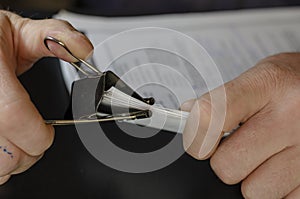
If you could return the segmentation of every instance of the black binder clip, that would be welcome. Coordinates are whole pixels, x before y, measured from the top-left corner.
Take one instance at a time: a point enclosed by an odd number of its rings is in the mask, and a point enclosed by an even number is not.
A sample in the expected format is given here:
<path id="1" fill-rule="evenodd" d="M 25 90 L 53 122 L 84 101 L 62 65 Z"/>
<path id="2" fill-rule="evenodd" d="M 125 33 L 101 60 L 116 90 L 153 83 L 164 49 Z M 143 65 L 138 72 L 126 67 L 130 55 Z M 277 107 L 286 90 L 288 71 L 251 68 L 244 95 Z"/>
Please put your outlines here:
<path id="1" fill-rule="evenodd" d="M 131 88 L 115 74 L 111 71 L 100 72 L 96 67 L 84 60 L 75 56 L 62 41 L 48 35 L 44 40 L 45 46 L 50 50 L 48 46 L 48 42 L 54 42 L 59 45 L 78 62 L 70 62 L 70 64 L 76 68 L 83 76 L 81 79 L 73 82 L 71 93 L 71 101 L 69 109 L 72 110 L 72 119 L 60 120 L 45 120 L 46 124 L 57 125 L 71 125 L 83 123 L 99 122 L 112 121 L 142 119 L 151 117 L 151 110 L 143 108 L 142 109 L 136 108 L 127 108 L 115 106 L 113 107 L 110 101 L 104 100 L 106 95 L 112 88 L 132 97 L 136 100 L 141 101 L 148 105 L 153 105 L 155 102 L 154 98 L 143 98 Z"/>

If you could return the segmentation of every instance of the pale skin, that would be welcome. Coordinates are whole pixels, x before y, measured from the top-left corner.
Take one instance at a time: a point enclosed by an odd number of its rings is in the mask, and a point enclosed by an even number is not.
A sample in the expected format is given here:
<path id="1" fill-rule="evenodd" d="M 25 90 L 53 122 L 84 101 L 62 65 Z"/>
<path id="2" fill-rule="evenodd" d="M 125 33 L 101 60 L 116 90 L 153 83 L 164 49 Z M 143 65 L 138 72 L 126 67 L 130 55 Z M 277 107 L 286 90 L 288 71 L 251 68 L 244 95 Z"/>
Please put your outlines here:
<path id="1" fill-rule="evenodd" d="M 218 116 L 218 102 L 212 105 L 210 96 L 216 95 L 221 91 L 221 87 L 217 88 L 198 99 L 188 101 L 182 105 L 182 110 L 191 111 L 184 133 L 184 145 L 187 152 L 195 158 L 201 160 L 210 158 L 211 167 L 221 180 L 227 184 L 234 184 L 242 182 L 241 187 L 242 194 L 245 198 L 274 199 L 286 198 L 291 199 L 296 199 L 300 198 L 300 104 L 300 53 L 284 53 L 269 57 L 261 61 L 255 66 L 241 75 L 237 78 L 225 84 L 226 98 L 226 105 L 227 111 L 223 127 L 220 131 L 210 132 L 207 131 L 209 124 L 211 114 Z M 220 139 L 204 139 L 208 135 L 215 135 L 220 138 L 224 133 L 231 130 L 239 125 L 241 123 L 241 127 L 228 137 L 220 142 Z"/>
<path id="2" fill-rule="evenodd" d="M 218 105 L 210 103 L 210 94 L 206 94 L 199 99 L 189 101 L 182 105 L 182 110 L 191 111 L 184 133 L 184 145 L 188 153 L 199 160 L 211 158 L 211 165 L 216 174 L 227 184 L 234 184 L 242 182 L 242 192 L 245 198 L 300 198 L 300 125 L 299 121 L 300 115 L 300 66 L 300 53 L 290 53 L 277 55 L 264 59 L 251 69 L 237 78 L 225 84 L 227 112 L 223 129 L 217 132 L 207 132 L 212 110 L 218 113 Z M 57 56 L 67 61 L 74 61 L 55 46 L 50 44 L 51 52 L 46 49 L 43 43 L 44 36 L 52 36 L 64 42 L 76 56 L 84 58 L 90 55 L 93 48 L 88 39 L 78 32 L 67 22 L 53 19 L 36 21 L 22 18 L 9 12 L 0 11 L 0 145 L 0 184 L 5 183 L 11 176 L 25 171 L 40 159 L 44 153 L 52 144 L 54 137 L 54 127 L 45 124 L 43 119 L 32 103 L 29 96 L 16 77 L 27 70 L 39 59 L 46 56 Z M 236 127 L 239 123 L 243 123 L 239 129 L 219 144 L 220 139 L 214 140 L 206 139 L 205 147 L 201 147 L 206 134 L 216 134 L 220 138 L 223 133 Z M 211 94 L 219 92 L 217 87 Z"/>
<path id="3" fill-rule="evenodd" d="M 43 119 L 31 101 L 29 96 L 18 80 L 17 76 L 28 70 L 34 62 L 43 57 L 48 56 L 57 56 L 67 61 L 74 61 L 59 49 L 56 45 L 49 44 L 53 55 L 45 46 L 43 41 L 46 36 L 52 36 L 66 43 L 72 52 L 79 57 L 84 58 L 91 54 L 93 47 L 87 38 L 77 31 L 68 23 L 64 21 L 51 19 L 45 20 L 33 20 L 22 18 L 15 14 L 5 11 L 0 11 L 0 124 L 0 184 L 5 183 L 12 175 L 20 173 L 28 169 L 42 157 L 44 153 L 52 144 L 54 137 L 54 127 L 45 124 Z"/>

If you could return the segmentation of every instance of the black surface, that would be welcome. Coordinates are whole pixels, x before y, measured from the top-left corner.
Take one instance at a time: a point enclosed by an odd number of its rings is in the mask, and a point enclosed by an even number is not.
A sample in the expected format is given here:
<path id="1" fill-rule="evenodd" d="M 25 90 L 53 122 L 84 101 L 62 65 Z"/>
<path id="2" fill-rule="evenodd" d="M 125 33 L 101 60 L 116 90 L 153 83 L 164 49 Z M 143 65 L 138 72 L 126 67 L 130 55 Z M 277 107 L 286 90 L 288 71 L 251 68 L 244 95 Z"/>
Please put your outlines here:
<path id="1" fill-rule="evenodd" d="M 76 0 L 70 9 L 76 12 L 95 15 L 110 16 L 123 16 L 144 15 L 157 14 L 176 13 L 199 12 L 208 11 L 229 10 L 233 10 L 249 8 L 277 7 L 282 6 L 291 6 L 300 5 L 300 0 L 177 0 L 173 1 L 167 0 Z"/>
<path id="2" fill-rule="evenodd" d="M 56 137 L 53 145 L 46 153 L 44 157 L 34 166 L 26 172 L 12 177 L 8 183 L 0 187 L 0 198 L 10 199 L 23 198 L 28 198 L 32 199 L 43 198 L 103 198 L 107 199 L 114 198 L 130 199 L 135 198 L 179 199 L 186 198 L 192 199 L 205 198 L 241 198 L 239 185 L 233 186 L 228 186 L 222 183 L 214 174 L 209 166 L 209 161 L 198 161 L 185 154 L 172 164 L 165 168 L 154 172 L 139 174 L 124 173 L 110 168 L 100 163 L 92 157 L 82 144 L 78 136 L 74 127 L 70 126 L 56 127 Z M 40 61 L 28 72 L 23 75 L 20 79 L 30 94 L 33 101 L 45 118 L 62 118 L 67 107 L 69 98 L 63 82 L 57 60 L 52 58 L 48 58 Z M 114 135 L 122 134 L 118 128 L 112 123 L 107 123 L 104 128 L 109 128 Z M 119 141 L 131 145 L 132 140 L 122 136 L 118 136 Z M 171 136 L 173 135 L 166 133 L 164 138 L 160 140 L 156 139 L 157 144 L 163 143 Z M 136 145 L 136 151 L 143 151 L 143 147 L 148 147 L 144 144 Z"/>
<path id="3" fill-rule="evenodd" d="M 46 4 L 37 3 L 33 0 L 0 0 L 0 9 L 9 9 L 15 11 L 21 15 L 33 18 L 43 18 L 46 16 L 50 16 L 59 9 L 67 9 L 76 12 L 85 14 L 107 16 L 126 16 L 147 15 L 156 14 L 177 13 L 217 11 L 222 10 L 233 10 L 253 8 L 281 7 L 284 6 L 300 6 L 300 0 L 177 0 L 173 1 L 167 0 L 61 0 L 60 8 L 56 1 L 48 0 L 43 0 Z M 43 14 L 40 13 L 42 9 Z"/>

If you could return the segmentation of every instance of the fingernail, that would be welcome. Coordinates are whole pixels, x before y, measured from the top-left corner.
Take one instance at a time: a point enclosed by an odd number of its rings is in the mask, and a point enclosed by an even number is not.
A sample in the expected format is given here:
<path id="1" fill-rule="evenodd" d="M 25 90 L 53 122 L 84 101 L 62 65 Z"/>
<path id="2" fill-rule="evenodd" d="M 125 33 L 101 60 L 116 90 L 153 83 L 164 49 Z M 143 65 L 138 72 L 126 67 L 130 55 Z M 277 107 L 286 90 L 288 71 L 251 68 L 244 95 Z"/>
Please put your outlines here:
<path id="1" fill-rule="evenodd" d="M 192 100 L 188 100 L 183 103 L 180 108 L 183 112 L 184 111 L 190 112 L 195 103 L 195 99 L 190 99 Z"/>
<path id="2" fill-rule="evenodd" d="M 53 54 L 57 57 L 63 59 L 67 61 L 71 61 L 72 62 L 77 61 L 67 50 L 58 44 L 51 41 L 48 41 L 47 44 L 48 48 L 52 53 Z"/>

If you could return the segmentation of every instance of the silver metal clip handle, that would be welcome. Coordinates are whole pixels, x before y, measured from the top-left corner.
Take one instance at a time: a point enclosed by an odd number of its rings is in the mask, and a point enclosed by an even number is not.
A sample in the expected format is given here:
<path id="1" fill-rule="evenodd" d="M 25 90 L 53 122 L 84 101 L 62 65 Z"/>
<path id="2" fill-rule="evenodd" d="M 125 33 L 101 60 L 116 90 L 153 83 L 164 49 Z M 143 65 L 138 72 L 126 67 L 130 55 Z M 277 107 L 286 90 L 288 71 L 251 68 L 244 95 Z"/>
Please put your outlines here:
<path id="1" fill-rule="evenodd" d="M 83 117 L 79 119 L 73 120 L 45 120 L 45 123 L 49 125 L 55 125 L 53 126 L 64 125 L 68 125 L 83 124 L 99 122 L 119 121 L 131 120 L 148 118 L 151 117 L 151 113 L 152 114 L 150 110 L 141 110 L 143 111 L 138 111 L 124 114 L 112 115 L 110 115 L 102 117 L 97 117 L 97 114 L 95 114 L 88 116 Z"/>
<path id="2" fill-rule="evenodd" d="M 44 38 L 44 43 L 48 50 L 51 51 L 51 50 L 48 45 L 48 41 L 53 42 L 59 45 L 65 49 L 68 54 L 72 56 L 72 57 L 78 61 L 79 62 L 68 62 L 79 71 L 86 76 L 89 76 L 93 74 L 90 74 L 86 71 L 83 70 L 78 63 L 84 64 L 86 66 L 98 75 L 102 75 L 102 72 L 97 69 L 97 67 L 96 67 L 84 60 L 74 55 L 65 44 L 61 41 L 53 37 L 49 36 L 48 36 Z"/>

